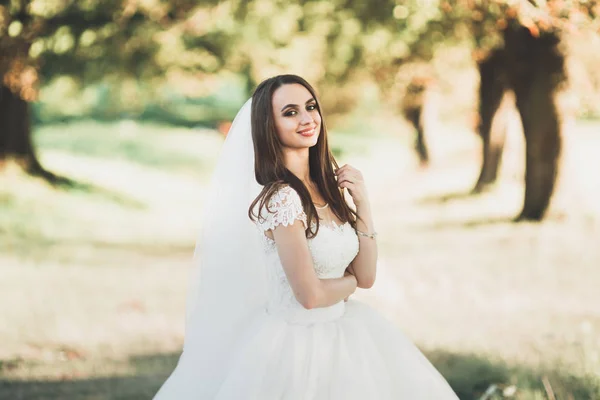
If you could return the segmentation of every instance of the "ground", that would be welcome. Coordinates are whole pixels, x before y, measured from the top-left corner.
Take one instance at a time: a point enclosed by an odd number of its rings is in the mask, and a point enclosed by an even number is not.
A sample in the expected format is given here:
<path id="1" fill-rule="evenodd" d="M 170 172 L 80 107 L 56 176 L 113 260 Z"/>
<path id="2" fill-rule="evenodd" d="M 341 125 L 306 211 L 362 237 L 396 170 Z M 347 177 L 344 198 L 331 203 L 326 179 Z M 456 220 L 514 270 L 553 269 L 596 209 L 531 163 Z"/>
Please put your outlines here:
<path id="1" fill-rule="evenodd" d="M 523 145 L 518 130 L 511 131 L 499 184 L 489 192 L 476 196 L 467 195 L 479 172 L 478 139 L 461 125 L 446 124 L 430 137 L 432 166 L 422 170 L 411 151 L 408 130 L 401 124 L 395 133 L 384 122 L 373 128 L 377 133 L 332 132 L 332 141 L 341 164 L 350 163 L 363 171 L 368 186 L 380 242 L 379 274 L 375 288 L 353 295 L 377 308 L 394 322 L 423 349 L 463 399 L 479 399 L 487 389 L 493 398 L 546 399 L 600 399 L 596 378 L 600 372 L 600 234 L 600 123 L 580 121 L 568 125 L 560 186 L 544 223 L 512 223 L 522 204 Z M 200 221 L 204 191 L 223 139 L 218 133 L 203 129 L 183 129 L 127 122 L 108 124 L 85 122 L 39 128 L 35 135 L 43 165 L 80 182 L 74 190 L 62 190 L 25 176 L 16 168 L 7 166 L 0 177 L 0 348 L 0 399 L 150 399 L 176 364 L 183 340 L 187 274 Z"/>

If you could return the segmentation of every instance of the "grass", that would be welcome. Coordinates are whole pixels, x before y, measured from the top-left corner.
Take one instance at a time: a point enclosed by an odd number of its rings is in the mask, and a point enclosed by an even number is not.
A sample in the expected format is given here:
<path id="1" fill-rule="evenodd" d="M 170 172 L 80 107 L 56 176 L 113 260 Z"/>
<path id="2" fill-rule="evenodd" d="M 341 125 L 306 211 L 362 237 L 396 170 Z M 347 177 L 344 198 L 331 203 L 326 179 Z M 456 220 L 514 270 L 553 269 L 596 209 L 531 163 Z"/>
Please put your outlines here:
<path id="1" fill-rule="evenodd" d="M 487 391 L 492 399 L 515 398 L 526 400 L 545 399 L 550 397 L 550 392 L 556 399 L 595 399 L 600 397 L 600 387 L 595 377 L 587 375 L 579 376 L 568 371 L 555 368 L 533 369 L 520 365 L 511 365 L 501 360 L 495 360 L 489 357 L 483 357 L 472 354 L 453 354 L 441 351 L 429 354 L 429 358 L 434 362 L 442 374 L 446 376 L 460 399 L 481 398 Z"/>
<path id="2" fill-rule="evenodd" d="M 214 161 L 213 151 L 220 141 L 219 135 L 212 131 L 200 129 L 194 130 L 125 120 L 120 122 L 101 123 L 93 121 L 82 122 L 44 127 L 36 136 L 36 143 L 46 150 L 58 151 L 105 160 L 120 160 L 149 167 L 154 167 L 175 172 L 197 173 L 208 170 L 210 163 Z"/>
<path id="3" fill-rule="evenodd" d="M 64 364 L 69 363 L 75 372 L 61 371 L 60 379 L 46 380 L 0 380 L 0 387 L 12 396 L 5 399 L 59 398 L 79 399 L 100 398 L 123 399 L 150 399 L 175 366 L 179 354 L 175 353 L 151 354 L 132 356 L 120 362 L 112 360 L 102 360 L 95 363 L 64 360 Z M 454 389 L 461 399 L 469 399 L 480 398 L 486 391 L 492 393 L 492 399 L 515 398 L 527 400 L 546 399 L 550 389 L 556 398 L 595 399 L 600 395 L 600 390 L 592 378 L 579 377 L 566 373 L 561 374 L 547 370 L 543 375 L 522 367 L 509 366 L 502 362 L 493 363 L 488 359 L 471 355 L 438 352 L 427 355 L 448 379 Z M 81 371 L 86 369 L 94 371 L 94 375 L 85 377 Z M 547 390 L 544 386 L 544 381 L 550 383 Z M 20 367 L 36 368 L 33 365 Z"/>
<path id="4" fill-rule="evenodd" d="M 489 399 L 598 399 L 600 366 L 600 298 L 597 288 L 600 277 L 600 250 L 597 245 L 600 234 L 600 186 L 593 173 L 599 170 L 597 124 L 586 122 L 574 126 L 565 159 L 564 175 L 547 220 L 542 224 L 511 224 L 509 219 L 518 212 L 521 202 L 522 145 L 517 132 L 510 136 L 501 180 L 493 191 L 477 196 L 465 196 L 478 173 L 477 139 L 460 126 L 446 125 L 431 138 L 433 165 L 427 170 L 418 169 L 406 135 L 385 134 L 385 130 L 403 132 L 403 125 L 379 121 L 372 134 L 334 132 L 332 138 L 342 164 L 348 162 L 360 168 L 367 181 L 380 237 L 380 270 L 375 288 L 355 294 L 394 321 L 423 349 L 463 399 L 478 399 L 489 389 Z M 182 345 L 187 272 L 198 228 L 204 190 L 223 139 L 213 132 L 132 123 L 110 124 L 82 123 L 42 128 L 35 134 L 43 163 L 52 170 L 76 179 L 82 185 L 74 191 L 57 190 L 10 167 L 0 177 L 0 368 L 0 399 L 149 399 L 172 370 Z"/>

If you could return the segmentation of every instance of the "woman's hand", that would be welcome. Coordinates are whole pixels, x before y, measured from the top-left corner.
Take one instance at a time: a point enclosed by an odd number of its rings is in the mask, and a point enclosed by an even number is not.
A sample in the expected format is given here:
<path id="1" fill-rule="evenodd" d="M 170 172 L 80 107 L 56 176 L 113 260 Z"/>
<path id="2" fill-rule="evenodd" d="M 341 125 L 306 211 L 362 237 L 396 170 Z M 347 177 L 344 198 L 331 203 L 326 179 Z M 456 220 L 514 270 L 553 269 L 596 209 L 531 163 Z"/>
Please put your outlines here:
<path id="1" fill-rule="evenodd" d="M 340 188 L 347 188 L 356 206 L 362 203 L 368 203 L 366 187 L 361 172 L 355 168 L 347 164 L 334 171 L 337 176 L 337 183 Z"/>

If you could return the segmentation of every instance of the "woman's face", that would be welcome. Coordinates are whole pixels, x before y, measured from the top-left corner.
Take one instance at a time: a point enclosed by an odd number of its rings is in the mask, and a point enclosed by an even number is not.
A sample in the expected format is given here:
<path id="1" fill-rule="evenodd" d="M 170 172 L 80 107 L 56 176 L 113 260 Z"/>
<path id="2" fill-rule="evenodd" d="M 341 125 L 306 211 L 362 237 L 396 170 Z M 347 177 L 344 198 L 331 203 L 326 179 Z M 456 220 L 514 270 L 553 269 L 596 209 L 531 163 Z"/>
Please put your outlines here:
<path id="1" fill-rule="evenodd" d="M 317 108 L 316 100 L 306 88 L 300 84 L 286 84 L 276 89 L 273 94 L 272 99 L 273 116 L 278 136 L 284 146 L 290 148 L 308 148 L 316 145 L 320 131 L 321 125 L 321 117 Z"/>

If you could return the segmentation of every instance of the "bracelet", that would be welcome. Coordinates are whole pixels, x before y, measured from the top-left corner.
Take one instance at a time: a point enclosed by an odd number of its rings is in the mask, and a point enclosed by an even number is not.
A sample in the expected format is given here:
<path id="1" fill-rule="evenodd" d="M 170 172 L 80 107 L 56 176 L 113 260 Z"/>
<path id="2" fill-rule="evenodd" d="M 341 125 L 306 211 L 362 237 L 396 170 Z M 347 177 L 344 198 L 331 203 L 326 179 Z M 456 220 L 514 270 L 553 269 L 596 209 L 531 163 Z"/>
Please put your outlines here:
<path id="1" fill-rule="evenodd" d="M 377 232 L 369 233 L 365 233 L 361 231 L 357 230 L 356 229 L 357 234 L 361 236 L 367 237 L 371 239 L 375 239 L 377 235 Z"/>

